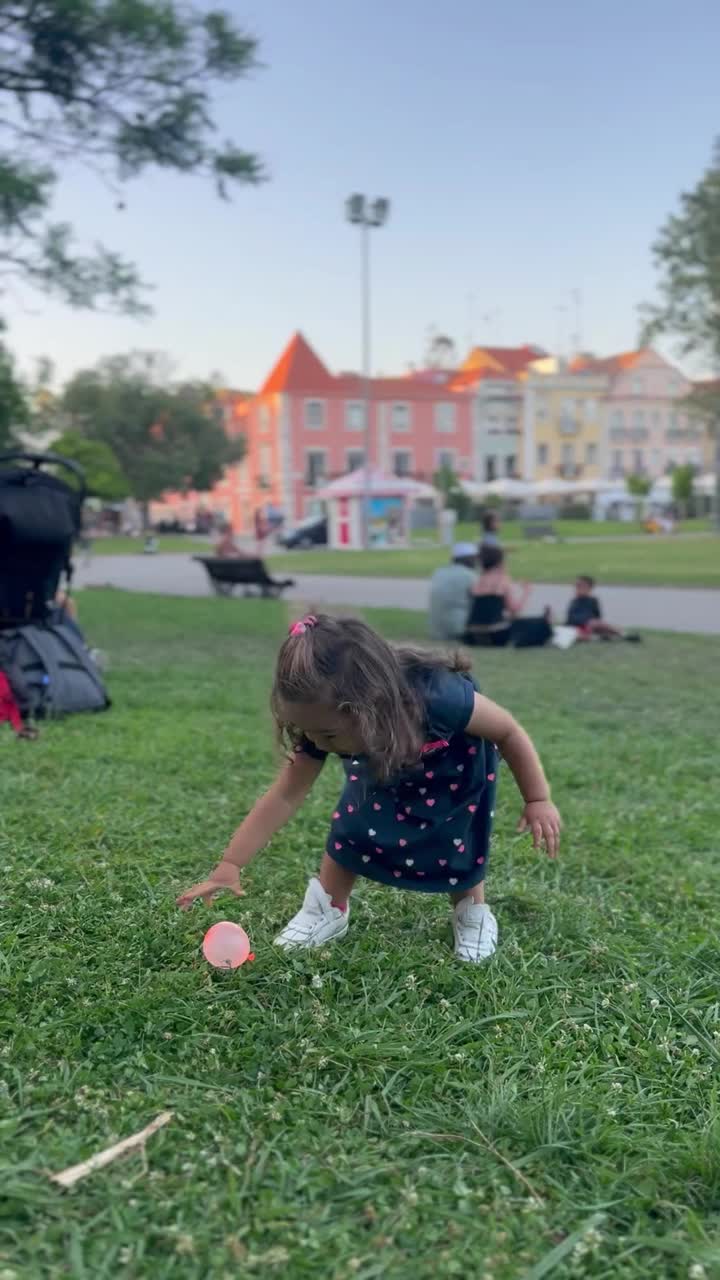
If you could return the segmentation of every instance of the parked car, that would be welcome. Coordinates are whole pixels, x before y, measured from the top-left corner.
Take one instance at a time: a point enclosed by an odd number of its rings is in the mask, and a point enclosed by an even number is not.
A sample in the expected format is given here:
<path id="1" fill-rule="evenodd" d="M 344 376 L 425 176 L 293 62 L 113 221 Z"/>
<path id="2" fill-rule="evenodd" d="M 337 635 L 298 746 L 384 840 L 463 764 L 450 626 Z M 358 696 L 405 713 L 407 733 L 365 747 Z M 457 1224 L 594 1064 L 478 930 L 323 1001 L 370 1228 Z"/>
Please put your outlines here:
<path id="1" fill-rule="evenodd" d="M 301 521 L 298 525 L 281 536 L 279 541 L 286 549 L 305 549 L 315 546 L 326 546 L 328 539 L 328 522 L 326 516 L 313 516 Z"/>

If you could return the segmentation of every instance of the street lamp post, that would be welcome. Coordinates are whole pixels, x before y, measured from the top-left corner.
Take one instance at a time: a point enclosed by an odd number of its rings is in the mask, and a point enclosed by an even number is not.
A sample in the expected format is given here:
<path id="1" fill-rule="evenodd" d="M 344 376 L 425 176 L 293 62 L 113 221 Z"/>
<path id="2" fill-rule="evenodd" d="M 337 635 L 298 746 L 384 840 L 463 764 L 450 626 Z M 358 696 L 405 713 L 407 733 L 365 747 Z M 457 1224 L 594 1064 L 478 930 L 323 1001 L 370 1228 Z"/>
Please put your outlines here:
<path id="1" fill-rule="evenodd" d="M 371 229 L 381 227 L 388 219 L 390 208 L 390 201 L 381 197 L 370 202 L 364 195 L 355 193 L 346 200 L 346 216 L 349 222 L 360 227 L 361 239 L 361 304 L 362 326 L 362 371 L 364 422 L 364 463 L 365 491 L 363 497 L 363 541 L 365 548 L 369 547 L 371 480 L 371 452 L 372 438 L 371 415 L 371 294 L 369 233 Z"/>

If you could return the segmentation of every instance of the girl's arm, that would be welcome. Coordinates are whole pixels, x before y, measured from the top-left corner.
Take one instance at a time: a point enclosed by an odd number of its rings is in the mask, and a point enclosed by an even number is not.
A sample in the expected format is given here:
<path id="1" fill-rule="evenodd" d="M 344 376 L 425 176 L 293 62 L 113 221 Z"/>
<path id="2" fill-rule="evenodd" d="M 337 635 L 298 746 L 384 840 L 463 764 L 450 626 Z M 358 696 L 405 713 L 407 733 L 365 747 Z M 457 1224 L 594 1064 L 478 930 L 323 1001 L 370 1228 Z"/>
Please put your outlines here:
<path id="1" fill-rule="evenodd" d="M 252 859 L 294 815 L 305 800 L 323 767 L 323 762 L 298 752 L 287 762 L 270 788 L 257 802 L 232 837 L 220 862 L 207 879 L 191 887 L 177 898 L 176 904 L 186 911 L 198 898 L 208 902 L 222 889 L 229 889 L 238 896 L 242 896 L 239 873 Z"/>
<path id="2" fill-rule="evenodd" d="M 476 693 L 474 707 L 466 733 L 495 743 L 509 766 L 525 802 L 525 807 L 517 830 L 522 832 L 528 830 L 532 832 L 534 846 L 538 848 L 543 841 L 550 857 L 554 857 L 559 847 L 561 826 L 560 814 L 551 800 L 550 789 L 539 756 L 529 736 L 506 710 L 481 695 Z"/>

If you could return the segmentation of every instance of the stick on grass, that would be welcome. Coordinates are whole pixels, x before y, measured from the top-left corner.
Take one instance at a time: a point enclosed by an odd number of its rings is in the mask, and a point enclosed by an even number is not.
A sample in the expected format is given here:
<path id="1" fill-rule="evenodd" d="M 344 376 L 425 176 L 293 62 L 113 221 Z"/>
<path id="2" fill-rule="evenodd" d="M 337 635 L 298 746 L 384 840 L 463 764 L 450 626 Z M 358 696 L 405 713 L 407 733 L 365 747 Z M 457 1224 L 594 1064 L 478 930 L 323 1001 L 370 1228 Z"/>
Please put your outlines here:
<path id="1" fill-rule="evenodd" d="M 64 1188 L 70 1188 L 77 1182 L 90 1174 L 104 1167 L 119 1157 L 144 1146 L 147 1139 L 164 1126 L 173 1118 L 173 1112 L 166 1111 L 161 1113 L 144 1129 L 92 1156 L 86 1160 L 50 1176 L 52 1181 Z"/>

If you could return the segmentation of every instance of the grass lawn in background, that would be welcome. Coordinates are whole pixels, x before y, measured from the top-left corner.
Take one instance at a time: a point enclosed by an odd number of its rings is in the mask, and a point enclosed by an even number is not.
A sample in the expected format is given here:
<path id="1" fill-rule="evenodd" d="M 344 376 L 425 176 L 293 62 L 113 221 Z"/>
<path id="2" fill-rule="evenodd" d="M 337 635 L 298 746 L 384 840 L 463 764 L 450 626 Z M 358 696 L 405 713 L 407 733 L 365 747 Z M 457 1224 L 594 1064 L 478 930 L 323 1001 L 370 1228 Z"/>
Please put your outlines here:
<path id="1" fill-rule="evenodd" d="M 91 554 L 93 558 L 97 556 L 143 554 L 144 537 L 116 536 L 98 537 L 92 540 Z M 210 554 L 213 543 L 216 539 L 199 538 L 191 535 L 157 535 L 158 551 L 162 553 Z M 82 560 L 82 553 L 77 550 L 75 559 Z"/>
<path id="2" fill-rule="evenodd" d="M 298 904 L 323 845 L 340 773 L 330 764 L 301 816 L 245 874 L 247 897 L 179 914 L 172 898 L 214 863 L 232 830 L 276 768 L 267 703 L 274 651 L 288 621 L 284 606 L 268 602 L 170 599 L 99 591 L 82 596 L 88 636 L 112 655 L 110 713 L 49 725 L 35 744 L 1 736 L 0 862 L 6 875 L 0 941 L 2 1052 L 0 1274 L 17 1280 L 280 1277 L 289 1280 L 588 1277 L 675 1280 L 720 1274 L 720 1190 L 718 940 L 717 640 L 652 636 L 645 647 L 598 645 L 572 651 L 478 652 L 475 667 L 482 686 L 524 720 L 542 751 L 566 825 L 563 855 L 551 863 L 513 833 L 521 803 L 504 774 L 488 885 L 502 940 L 496 957 L 483 967 L 463 966 L 454 960 L 446 901 L 360 884 L 347 940 L 318 952 L 282 954 L 271 939 Z M 142 1127 L 167 1107 L 175 1120 L 148 1144 L 146 1165 L 136 1154 L 62 1193 L 45 1176 Z M 209 922 L 228 917 L 244 923 L 258 958 L 232 976 L 207 969 L 198 947 Z M 391 638 L 422 631 L 422 618 L 384 611 L 369 616 Z"/>
<path id="3" fill-rule="evenodd" d="M 625 541 L 572 543 L 539 542 L 511 544 L 508 548 L 508 568 L 516 579 L 537 582 L 572 582 L 578 573 L 588 573 L 597 578 L 600 586 L 612 584 L 720 587 L 720 538 L 710 535 L 693 538 L 629 538 Z M 431 547 L 400 550 L 343 552 L 326 550 L 289 552 L 269 557 L 275 573 L 336 574 L 342 576 L 427 577 L 450 557 L 447 549 Z"/>

